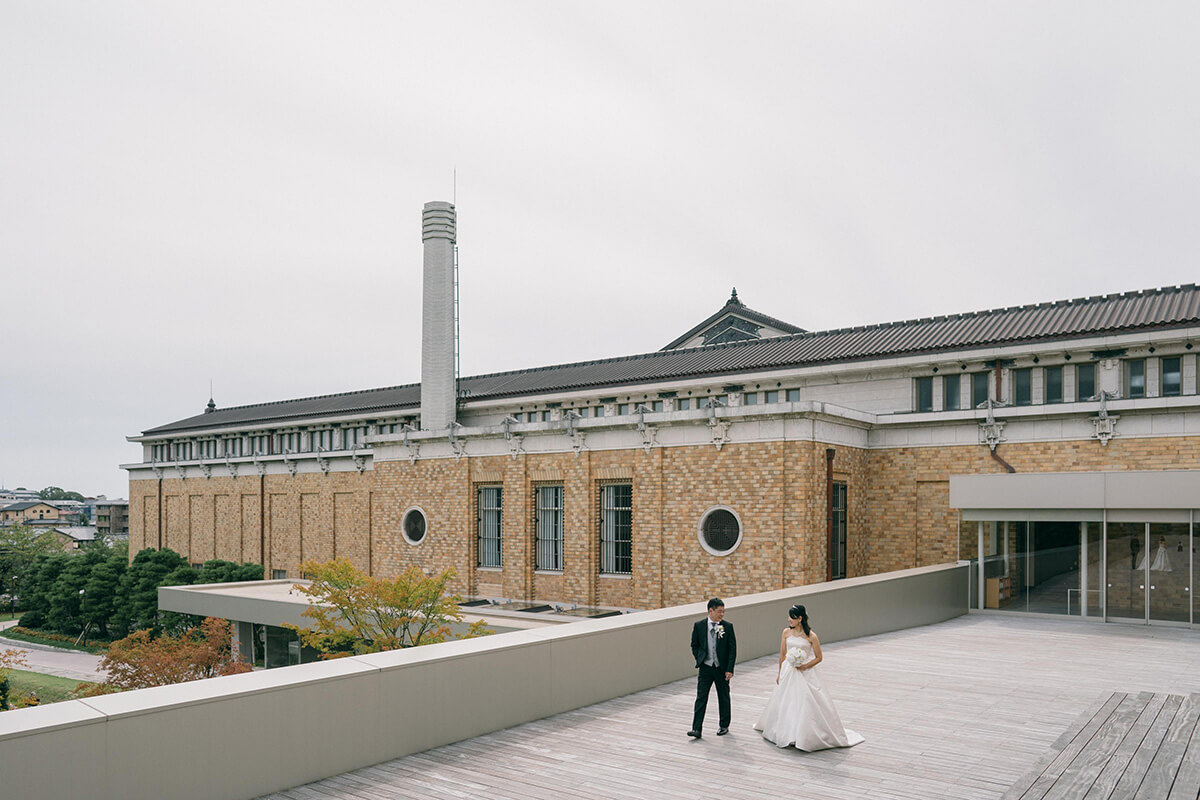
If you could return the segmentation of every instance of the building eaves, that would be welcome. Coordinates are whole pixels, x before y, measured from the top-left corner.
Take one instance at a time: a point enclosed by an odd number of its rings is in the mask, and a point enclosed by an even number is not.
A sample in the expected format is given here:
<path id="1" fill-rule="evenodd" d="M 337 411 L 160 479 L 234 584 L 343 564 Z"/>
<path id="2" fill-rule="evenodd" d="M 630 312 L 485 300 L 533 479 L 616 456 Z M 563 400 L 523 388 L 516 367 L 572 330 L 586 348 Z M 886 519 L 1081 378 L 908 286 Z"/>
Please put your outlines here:
<path id="1" fill-rule="evenodd" d="M 461 379 L 460 387 L 467 401 L 624 386 L 656 382 L 955 351 L 1051 340 L 1066 341 L 1098 335 L 1147 329 L 1167 329 L 1200 324 L 1200 288 L 1190 285 L 1045 303 L 736 342 L 479 375 Z M 412 413 L 420 405 L 420 384 L 408 385 L 221 409 L 144 431 L 147 436 L 247 424 L 272 423 L 354 413 Z"/>
<path id="2" fill-rule="evenodd" d="M 734 314 L 755 323 L 771 327 L 789 334 L 807 332 L 799 327 L 762 313 L 743 305 L 735 296 L 716 312 L 692 328 L 663 347 L 662 351 L 675 349 L 713 325 L 728 314 Z"/>

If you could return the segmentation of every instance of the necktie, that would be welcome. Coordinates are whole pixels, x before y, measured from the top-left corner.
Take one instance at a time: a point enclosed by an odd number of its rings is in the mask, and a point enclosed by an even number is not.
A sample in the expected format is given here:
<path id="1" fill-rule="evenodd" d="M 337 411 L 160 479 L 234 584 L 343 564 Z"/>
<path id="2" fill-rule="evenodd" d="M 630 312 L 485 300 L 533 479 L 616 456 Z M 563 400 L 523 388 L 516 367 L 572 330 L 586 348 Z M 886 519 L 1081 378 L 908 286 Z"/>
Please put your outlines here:
<path id="1" fill-rule="evenodd" d="M 714 667 L 717 664 L 716 629 L 715 623 L 710 623 L 709 636 L 709 641 L 711 658 Z"/>

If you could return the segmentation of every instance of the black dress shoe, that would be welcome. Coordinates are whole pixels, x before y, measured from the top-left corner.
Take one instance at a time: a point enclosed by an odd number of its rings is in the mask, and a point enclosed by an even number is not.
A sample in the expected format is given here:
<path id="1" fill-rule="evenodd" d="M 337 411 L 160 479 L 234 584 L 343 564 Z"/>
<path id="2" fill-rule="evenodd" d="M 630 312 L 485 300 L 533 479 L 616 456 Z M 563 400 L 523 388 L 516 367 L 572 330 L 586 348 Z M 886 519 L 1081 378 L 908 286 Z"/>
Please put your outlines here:
<path id="1" fill-rule="evenodd" d="M 697 738 L 701 738 L 702 735 L 700 730 L 689 730 L 686 734 L 690 737 Z"/>
<path id="2" fill-rule="evenodd" d="M 717 730 L 717 735 L 720 736 L 726 735 L 729 731 L 728 727 L 722 727 Z"/>

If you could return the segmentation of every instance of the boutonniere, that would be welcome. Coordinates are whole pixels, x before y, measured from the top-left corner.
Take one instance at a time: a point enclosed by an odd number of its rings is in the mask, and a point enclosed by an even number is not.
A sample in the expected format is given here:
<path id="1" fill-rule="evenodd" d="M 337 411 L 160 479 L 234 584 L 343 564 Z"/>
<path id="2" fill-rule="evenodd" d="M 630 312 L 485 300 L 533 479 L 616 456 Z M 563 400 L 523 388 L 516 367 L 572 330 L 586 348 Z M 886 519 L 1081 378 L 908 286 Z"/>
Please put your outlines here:
<path id="1" fill-rule="evenodd" d="M 717 638 L 720 639 L 724 637 L 725 633 L 725 629 L 722 623 L 718 623 L 715 628 L 715 633 Z"/>

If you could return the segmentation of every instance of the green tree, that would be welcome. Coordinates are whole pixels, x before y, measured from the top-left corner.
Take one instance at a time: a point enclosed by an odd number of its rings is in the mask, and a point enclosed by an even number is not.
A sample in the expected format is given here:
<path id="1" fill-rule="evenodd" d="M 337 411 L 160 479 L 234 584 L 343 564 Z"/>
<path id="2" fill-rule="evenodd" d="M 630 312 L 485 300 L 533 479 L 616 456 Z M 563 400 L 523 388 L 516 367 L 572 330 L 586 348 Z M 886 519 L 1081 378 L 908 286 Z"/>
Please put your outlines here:
<path id="1" fill-rule="evenodd" d="M 86 588 L 95 567 L 106 560 L 106 556 L 102 550 L 90 549 L 69 558 L 67 563 L 52 585 L 48 614 L 46 618 L 47 627 L 60 632 L 74 635 L 82 632 L 85 624 L 84 613 L 89 598 L 86 597 Z"/>
<path id="2" fill-rule="evenodd" d="M 82 614 L 85 624 L 100 637 L 110 638 L 110 622 L 114 616 L 122 577 L 127 568 L 127 559 L 120 555 L 99 550 L 94 552 L 104 556 L 103 560 L 97 562 L 92 568 L 84 587 L 86 593 Z"/>
<path id="3" fill-rule="evenodd" d="M 64 499 L 65 492 L 62 488 L 54 486 L 48 486 L 39 491 L 38 495 L 41 500 L 51 501 Z"/>
<path id="4" fill-rule="evenodd" d="M 156 550 L 147 548 L 137 553 L 122 577 L 111 625 L 113 635 L 122 636 L 139 629 L 155 629 L 159 627 L 157 589 L 168 576 L 183 568 L 190 569 L 185 559 L 171 549 Z"/>
<path id="5" fill-rule="evenodd" d="M 323 658 L 334 658 L 351 654 L 375 652 L 442 642 L 450 637 L 452 624 L 463 621 L 458 597 L 445 592 L 454 575 L 454 570 L 446 570 L 436 576 L 427 576 L 413 566 L 392 581 L 376 578 L 360 571 L 347 559 L 327 562 L 306 561 L 300 569 L 312 582 L 308 585 L 297 585 L 300 592 L 309 597 L 311 604 L 302 614 L 316 623 L 310 627 L 286 626 L 297 632 L 304 644 L 321 652 Z M 470 625 L 462 638 L 484 635 L 490 632 L 481 621 Z"/>
<path id="6" fill-rule="evenodd" d="M 28 581 L 23 590 L 22 606 L 29 612 L 35 612 L 44 619 L 49 614 L 54 591 L 55 582 L 72 559 L 66 552 L 40 554 L 36 557 L 34 566 L 30 573 Z"/>
<path id="7" fill-rule="evenodd" d="M 234 562 L 216 559 L 203 562 L 194 582 L 199 584 L 214 583 L 226 583 L 259 580 L 263 580 L 264 572 L 262 565 L 250 563 L 239 564 Z"/>
<path id="8" fill-rule="evenodd" d="M 37 557 L 40 555 L 63 551 L 57 535 L 49 531 L 40 531 L 21 525 L 12 527 L 0 529 L 0 594 L 8 594 L 15 600 L 20 598 L 37 564 Z"/>

